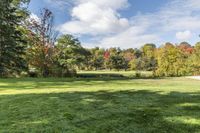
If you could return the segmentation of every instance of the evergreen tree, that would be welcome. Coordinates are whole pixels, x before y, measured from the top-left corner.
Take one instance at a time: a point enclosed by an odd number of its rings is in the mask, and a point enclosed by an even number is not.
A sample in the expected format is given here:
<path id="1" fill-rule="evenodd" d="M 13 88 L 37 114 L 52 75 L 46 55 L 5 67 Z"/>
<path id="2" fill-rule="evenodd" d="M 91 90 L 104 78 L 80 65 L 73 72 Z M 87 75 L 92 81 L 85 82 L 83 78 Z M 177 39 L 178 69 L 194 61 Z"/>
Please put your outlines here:
<path id="1" fill-rule="evenodd" d="M 0 3 L 0 77 L 9 75 L 7 74 L 19 73 L 21 69 L 25 68 L 25 61 L 23 57 L 25 48 L 25 42 L 23 39 L 22 31 L 23 27 L 21 26 L 22 22 L 22 20 L 25 18 L 26 10 L 19 7 L 23 3 L 27 3 L 27 1 L 11 0 L 1 0 Z"/>

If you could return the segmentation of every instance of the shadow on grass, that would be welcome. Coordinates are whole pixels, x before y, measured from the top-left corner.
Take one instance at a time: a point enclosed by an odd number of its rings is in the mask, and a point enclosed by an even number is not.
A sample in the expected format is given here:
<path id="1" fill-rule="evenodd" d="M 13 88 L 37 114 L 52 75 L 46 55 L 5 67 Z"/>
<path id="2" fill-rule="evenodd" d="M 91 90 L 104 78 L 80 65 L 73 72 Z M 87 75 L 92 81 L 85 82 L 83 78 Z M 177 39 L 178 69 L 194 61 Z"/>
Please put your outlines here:
<path id="1" fill-rule="evenodd" d="M 97 79 L 101 78 L 104 79 L 102 78 L 111 79 L 157 79 L 160 77 L 155 77 L 152 75 L 148 75 L 142 74 L 139 76 L 138 77 L 134 74 L 127 75 L 115 73 L 85 73 L 83 74 L 79 73 L 78 75 L 77 73 L 77 78 L 89 78 L 87 79 L 92 78 L 99 78 Z"/>
<path id="2" fill-rule="evenodd" d="M 110 83 L 114 82 L 114 84 L 117 84 L 116 80 L 117 81 L 122 81 L 138 79 L 147 79 L 160 80 L 165 78 L 152 78 L 148 77 L 144 78 L 138 78 L 120 77 L 100 77 L 92 78 L 87 77 L 89 78 L 16 78 L 0 79 L 0 91 L 6 90 L 9 89 L 15 90 L 34 89 L 52 88 L 56 88 L 59 86 L 60 89 L 62 85 L 64 89 L 65 87 L 66 89 L 68 85 L 69 88 L 76 87 L 81 87 L 82 89 L 82 86 L 92 85 L 101 84 Z M 121 84 L 123 83 L 119 83 L 119 85 Z M 127 84 L 126 82 L 125 84 Z M 4 84 L 1 84 L 2 83 Z"/>
<path id="3" fill-rule="evenodd" d="M 85 73 L 83 74 L 77 74 L 77 77 L 80 78 L 129 78 L 125 76 L 123 74 L 119 74 L 105 73 L 100 73 L 102 74 L 98 73 Z"/>
<path id="4" fill-rule="evenodd" d="M 0 96 L 0 132 L 46 132 L 50 133 L 56 132 L 95 133 L 93 132 L 102 133 L 156 133 L 187 133 L 200 132 L 200 93 L 186 93 L 172 92 L 168 94 L 161 94 L 161 92 L 153 92 L 144 90 L 142 91 L 136 91 L 133 90 L 129 91 L 110 92 L 106 91 L 92 92 L 77 92 L 45 94 L 31 94 L 9 95 Z"/>

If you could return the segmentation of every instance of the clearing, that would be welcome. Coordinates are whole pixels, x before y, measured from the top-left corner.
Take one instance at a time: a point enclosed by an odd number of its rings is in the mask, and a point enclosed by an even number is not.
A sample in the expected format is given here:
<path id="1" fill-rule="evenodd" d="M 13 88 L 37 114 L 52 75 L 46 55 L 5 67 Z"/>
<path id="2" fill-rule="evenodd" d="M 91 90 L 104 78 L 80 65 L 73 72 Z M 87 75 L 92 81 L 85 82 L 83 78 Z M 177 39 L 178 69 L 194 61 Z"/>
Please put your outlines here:
<path id="1" fill-rule="evenodd" d="M 179 133 L 183 133 L 200 132 L 200 83 L 198 80 L 183 78 L 148 79 L 105 78 L 93 78 L 55 79 L 51 78 L 43 79 L 23 78 L 21 79 L 0 79 L 0 132 L 43 132 L 52 133 L 56 132 L 77 133 L 143 133 L 153 132 L 164 133 L 168 132 Z"/>

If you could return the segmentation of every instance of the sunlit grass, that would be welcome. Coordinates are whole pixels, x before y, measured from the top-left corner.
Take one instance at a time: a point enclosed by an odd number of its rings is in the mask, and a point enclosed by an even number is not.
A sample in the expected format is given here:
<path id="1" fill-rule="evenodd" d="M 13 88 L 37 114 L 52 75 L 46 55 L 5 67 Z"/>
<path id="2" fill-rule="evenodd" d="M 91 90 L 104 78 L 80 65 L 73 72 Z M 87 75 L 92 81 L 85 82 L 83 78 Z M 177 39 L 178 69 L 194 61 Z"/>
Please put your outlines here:
<path id="1" fill-rule="evenodd" d="M 99 70 L 97 71 L 80 71 L 77 73 L 82 74 L 96 74 L 94 75 L 98 74 L 97 75 L 103 74 L 102 75 L 104 74 L 107 75 L 111 74 L 110 75 L 114 74 L 113 75 L 115 74 L 118 75 L 116 74 L 121 75 L 128 77 L 133 77 L 137 74 L 135 73 L 139 73 L 142 75 L 140 76 L 147 77 L 152 76 L 153 72 L 151 71 L 137 71 L 139 72 L 133 71 L 117 71 L 111 70 L 113 71 L 103 70 Z"/>
<path id="2" fill-rule="evenodd" d="M 135 133 L 142 132 L 171 132 L 182 133 L 200 132 L 200 81 L 183 78 L 146 79 L 106 78 L 89 78 L 85 79 L 81 78 L 75 78 L 71 79 L 67 78 L 57 79 L 52 78 L 42 79 L 23 78 L 21 79 L 0 79 L 0 132 L 53 132 L 77 132 L 92 133 L 97 132 L 102 133 L 127 133 L 131 132 Z"/>

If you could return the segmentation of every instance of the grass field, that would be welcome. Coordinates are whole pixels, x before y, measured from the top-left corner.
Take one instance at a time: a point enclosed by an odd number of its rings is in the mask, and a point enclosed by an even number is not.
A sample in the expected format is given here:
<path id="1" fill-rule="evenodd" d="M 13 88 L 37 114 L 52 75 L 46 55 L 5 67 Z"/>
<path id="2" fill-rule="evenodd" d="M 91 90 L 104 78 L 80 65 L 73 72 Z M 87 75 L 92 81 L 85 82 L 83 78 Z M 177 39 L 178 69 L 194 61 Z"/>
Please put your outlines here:
<path id="1" fill-rule="evenodd" d="M 147 79 L 105 78 L 89 78 L 85 79 L 81 78 L 73 79 L 55 79 L 51 78 L 45 79 L 39 79 L 23 78 L 21 79 L 0 79 L 0 132 L 3 133 L 23 132 L 30 133 L 32 132 L 37 133 L 59 133 L 63 132 L 68 133 L 195 133 L 200 132 L 200 81 L 183 78 Z"/>
<path id="2" fill-rule="evenodd" d="M 137 72 L 138 73 L 139 73 L 141 77 L 146 78 L 152 77 L 153 73 L 154 72 L 148 71 L 138 71 L 140 72 L 132 71 L 113 71 L 102 70 L 98 71 L 79 71 L 78 74 L 83 76 L 83 77 L 87 76 L 85 77 L 101 77 L 99 78 L 106 77 L 122 77 L 131 78 L 135 78 Z"/>

